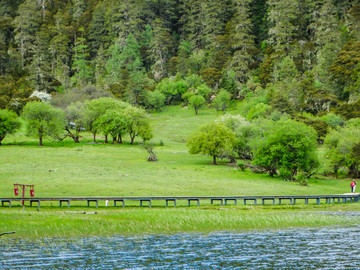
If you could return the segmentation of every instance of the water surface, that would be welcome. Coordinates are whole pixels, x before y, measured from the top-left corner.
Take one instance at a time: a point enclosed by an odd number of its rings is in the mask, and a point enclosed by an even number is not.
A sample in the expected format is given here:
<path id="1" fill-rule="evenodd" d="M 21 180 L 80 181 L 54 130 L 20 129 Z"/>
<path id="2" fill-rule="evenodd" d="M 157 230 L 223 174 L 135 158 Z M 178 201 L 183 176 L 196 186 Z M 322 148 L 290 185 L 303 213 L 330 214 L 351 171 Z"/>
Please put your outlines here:
<path id="1" fill-rule="evenodd" d="M 311 269 L 360 269 L 360 226 L 348 228 L 328 228 L 312 229 L 306 228 L 269 231 L 255 231 L 239 233 L 222 232 L 207 234 L 186 234 L 125 237 L 121 236 L 101 238 L 96 237 L 76 239 L 44 239 L 36 241 L 14 240 L 0 242 L 0 269 L 122 269 Z"/>

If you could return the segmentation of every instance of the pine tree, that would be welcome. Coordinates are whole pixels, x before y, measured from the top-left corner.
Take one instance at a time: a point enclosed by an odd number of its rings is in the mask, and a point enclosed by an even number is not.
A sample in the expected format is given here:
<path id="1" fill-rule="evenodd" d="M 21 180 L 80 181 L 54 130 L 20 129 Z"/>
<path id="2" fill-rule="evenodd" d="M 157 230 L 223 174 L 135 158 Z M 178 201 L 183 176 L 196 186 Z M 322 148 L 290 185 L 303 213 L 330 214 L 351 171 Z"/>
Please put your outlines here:
<path id="1" fill-rule="evenodd" d="M 169 33 L 169 29 L 165 28 L 163 23 L 160 19 L 156 19 L 153 23 L 153 27 L 152 38 L 149 45 L 150 45 L 151 58 L 153 62 L 152 71 L 156 80 L 159 81 L 167 75 L 167 63 L 170 58 L 172 49 L 174 45 L 170 34 Z"/>
<path id="2" fill-rule="evenodd" d="M 72 6 L 72 16 L 74 20 L 74 21 L 78 21 L 80 17 L 85 12 L 86 8 L 86 1 L 84 0 L 71 0 L 73 5 Z"/>
<path id="3" fill-rule="evenodd" d="M 254 44 L 254 37 L 251 33 L 252 29 L 251 28 L 252 24 L 250 19 L 250 15 L 249 4 L 251 0 L 236 0 L 235 2 L 236 12 L 233 19 L 232 23 L 232 27 L 229 39 L 231 47 L 234 51 L 234 54 L 230 63 L 230 67 L 235 71 L 236 77 L 240 82 L 245 83 L 249 75 L 250 71 L 250 66 L 252 62 L 252 53 L 255 49 Z"/>
<path id="4" fill-rule="evenodd" d="M 43 21 L 44 21 L 46 14 L 47 13 L 49 8 L 48 5 L 51 5 L 52 0 L 37 0 L 38 4 L 39 6 L 40 4 L 41 10 L 41 16 Z"/>
<path id="5" fill-rule="evenodd" d="M 35 40 L 36 33 L 39 29 L 41 20 L 40 13 L 37 4 L 32 0 L 26 0 L 19 6 L 18 13 L 19 15 L 15 18 L 14 22 L 15 28 L 15 42 L 17 43 L 21 58 L 21 66 L 23 69 L 31 62 L 33 53 L 33 44 Z"/>
<path id="6" fill-rule="evenodd" d="M 144 9 L 144 1 L 138 0 L 126 0 L 120 1 L 116 0 L 112 0 L 109 4 L 110 5 L 108 13 L 109 15 L 108 30 L 113 39 L 117 39 L 117 43 L 119 44 L 121 48 L 125 46 L 127 38 L 130 33 L 135 34 L 137 39 L 141 34 L 143 29 L 142 26 L 144 23 L 142 19 L 142 14 L 147 13 Z"/>
<path id="7" fill-rule="evenodd" d="M 225 26 L 225 10 L 226 6 L 223 1 L 207 0 L 189 0 L 182 3 L 183 14 L 180 20 L 182 24 L 182 38 L 187 40 L 191 42 L 195 49 L 202 49 L 209 48 L 215 40 L 215 37 L 220 34 L 223 34 Z"/>
<path id="8" fill-rule="evenodd" d="M 70 40 L 68 36 L 67 28 L 70 19 L 68 14 L 60 9 L 54 17 L 55 21 L 54 31 L 58 34 L 54 35 L 50 42 L 50 50 L 52 57 L 52 73 L 57 80 L 61 83 L 63 88 L 67 90 L 70 86 L 70 52 L 69 48 Z"/>
<path id="9" fill-rule="evenodd" d="M 121 67 L 125 69 L 130 72 L 142 69 L 142 64 L 140 56 L 140 47 L 136 39 L 131 32 L 127 37 L 126 44 L 121 53 L 120 58 Z"/>
<path id="10" fill-rule="evenodd" d="M 141 58 L 143 62 L 143 64 L 146 70 L 149 71 L 151 67 L 152 62 L 151 55 L 150 47 L 150 43 L 152 39 L 153 34 L 151 26 L 148 23 L 145 27 L 145 29 L 143 32 L 139 42 L 141 47 L 140 50 L 141 54 Z"/>
<path id="11" fill-rule="evenodd" d="M 106 74 L 106 67 L 105 52 L 102 45 L 100 45 L 100 47 L 98 51 L 97 50 L 97 55 L 95 59 L 94 60 L 94 73 L 95 77 L 96 85 L 100 86 L 104 86 L 105 82 Z"/>
<path id="12" fill-rule="evenodd" d="M 110 47 L 107 51 L 107 55 L 108 59 L 106 63 L 106 72 L 107 70 L 106 81 L 107 85 L 111 85 L 112 83 L 117 82 L 120 80 L 121 76 L 122 63 L 121 62 L 121 52 L 120 48 L 118 44 L 115 44 L 110 46 Z"/>
<path id="13" fill-rule="evenodd" d="M 93 56 L 97 55 L 97 50 L 99 50 L 100 46 L 101 46 L 106 49 L 107 49 L 109 45 L 107 40 L 108 30 L 107 30 L 105 17 L 106 9 L 105 2 L 99 2 L 99 3 L 96 7 L 92 15 L 92 19 L 89 26 L 88 42 L 90 50 L 91 55 Z"/>
<path id="14" fill-rule="evenodd" d="M 49 32 L 46 26 L 42 24 L 40 31 L 36 33 L 32 51 L 33 51 L 32 62 L 30 66 L 31 78 L 35 85 L 35 89 L 39 91 L 51 92 L 55 90 L 51 86 L 53 79 L 51 75 L 51 55 L 49 49 L 48 50 L 50 41 Z"/>
<path id="15" fill-rule="evenodd" d="M 183 73 L 181 74 L 187 75 L 190 69 L 189 61 L 188 59 L 193 49 L 191 43 L 185 40 L 181 41 L 179 46 L 178 49 L 178 63 L 177 68 L 178 72 Z"/>
<path id="16" fill-rule="evenodd" d="M 274 47 L 276 52 L 282 55 L 289 55 L 293 48 L 293 43 L 297 36 L 297 26 L 296 22 L 299 17 L 299 8 L 297 0 L 284 0 L 280 1 L 276 0 L 269 0 L 268 2 L 270 9 L 268 15 L 268 20 L 270 24 L 269 33 L 269 43 Z"/>
<path id="17" fill-rule="evenodd" d="M 75 45 L 73 49 L 74 53 L 74 58 L 72 68 L 75 73 L 73 77 L 74 83 L 76 85 L 83 87 L 87 85 L 91 80 L 91 77 L 92 71 L 89 64 L 88 55 L 89 57 L 88 51 L 88 47 L 86 43 L 86 39 L 84 37 L 84 29 L 80 27 L 79 31 L 81 36 L 77 38 L 76 42 L 75 40 Z"/>
<path id="18" fill-rule="evenodd" d="M 331 0 L 324 0 L 323 5 L 319 6 L 318 10 L 314 10 L 314 21 L 309 27 L 313 33 L 313 40 L 316 47 L 316 55 L 317 65 L 314 69 L 314 73 L 318 81 L 322 83 L 325 88 L 329 88 L 331 87 L 329 83 L 330 77 L 329 69 L 342 45 L 340 28 L 338 20 L 336 18 L 336 13 L 335 8 Z"/>

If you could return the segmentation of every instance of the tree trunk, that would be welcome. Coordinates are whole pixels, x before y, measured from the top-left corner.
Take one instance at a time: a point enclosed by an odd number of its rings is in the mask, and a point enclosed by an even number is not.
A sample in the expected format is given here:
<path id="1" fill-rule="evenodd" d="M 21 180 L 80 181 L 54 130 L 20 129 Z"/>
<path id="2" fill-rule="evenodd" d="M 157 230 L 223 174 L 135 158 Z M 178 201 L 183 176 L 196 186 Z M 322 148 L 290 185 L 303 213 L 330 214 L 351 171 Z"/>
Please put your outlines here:
<path id="1" fill-rule="evenodd" d="M 93 142 L 96 143 L 96 133 L 93 133 Z"/>
<path id="2" fill-rule="evenodd" d="M 120 144 L 124 143 L 122 142 L 122 138 L 121 134 L 118 134 L 118 143 Z"/>
<path id="3" fill-rule="evenodd" d="M 112 145 L 113 143 L 114 145 L 116 141 L 116 137 L 113 137 Z"/>
<path id="4" fill-rule="evenodd" d="M 130 136 L 131 138 L 131 143 L 129 144 L 133 145 L 134 144 L 134 140 L 135 136 Z"/>
<path id="5" fill-rule="evenodd" d="M 108 143 L 108 135 L 105 135 L 105 143 Z"/>
<path id="6" fill-rule="evenodd" d="M 43 146 L 42 139 L 42 137 L 39 137 L 39 146 Z"/>
<path id="7" fill-rule="evenodd" d="M 213 158 L 213 165 L 217 165 L 216 159 L 216 155 L 214 155 Z"/>
<path id="8" fill-rule="evenodd" d="M 198 115 L 197 109 L 196 106 L 194 107 L 196 115 Z"/>
<path id="9" fill-rule="evenodd" d="M 68 137 L 69 136 L 73 139 L 75 143 L 79 143 L 79 136 L 77 135 L 72 134 L 69 128 L 66 127 L 65 129 L 68 133 Z"/>

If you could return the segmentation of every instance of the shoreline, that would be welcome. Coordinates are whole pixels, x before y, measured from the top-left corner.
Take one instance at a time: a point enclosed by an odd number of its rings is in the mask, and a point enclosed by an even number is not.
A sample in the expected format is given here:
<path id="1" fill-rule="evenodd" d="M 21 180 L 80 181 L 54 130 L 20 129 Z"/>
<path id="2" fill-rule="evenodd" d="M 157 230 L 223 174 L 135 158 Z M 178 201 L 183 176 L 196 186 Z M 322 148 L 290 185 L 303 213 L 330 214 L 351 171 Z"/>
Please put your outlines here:
<path id="1" fill-rule="evenodd" d="M 151 235 L 185 233 L 209 233 L 219 231 L 240 231 L 293 228 L 301 227 L 348 226 L 359 224 L 360 218 L 360 204 L 352 203 L 353 204 L 319 205 L 273 205 L 259 206 L 212 206 L 168 208 L 160 207 L 149 208 L 131 207 L 124 209 L 111 209 L 104 207 L 84 210 L 84 207 L 72 207 L 68 209 L 59 209 L 59 207 L 43 207 L 38 211 L 36 207 L 23 209 L 19 207 L 0 209 L 0 224 L 1 232 L 15 231 L 17 233 L 1 237 L 0 242 L 15 238 L 20 239 L 59 238 L 68 238 L 91 237 L 95 236 L 104 237 L 115 235 Z"/>

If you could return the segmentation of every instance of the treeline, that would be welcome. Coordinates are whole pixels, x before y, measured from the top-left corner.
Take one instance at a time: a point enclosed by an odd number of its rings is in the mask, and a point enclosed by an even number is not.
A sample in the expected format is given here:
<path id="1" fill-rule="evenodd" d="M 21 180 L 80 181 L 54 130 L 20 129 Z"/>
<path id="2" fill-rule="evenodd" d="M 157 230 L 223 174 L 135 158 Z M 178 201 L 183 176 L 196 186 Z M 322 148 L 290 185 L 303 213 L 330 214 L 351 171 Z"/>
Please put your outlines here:
<path id="1" fill-rule="evenodd" d="M 46 102 L 37 101 L 29 102 L 25 105 L 21 114 L 22 121 L 17 114 L 8 110 L 0 110 L 0 145 L 6 135 L 16 133 L 21 126 L 22 122 L 26 122 L 26 135 L 35 137 L 39 139 L 39 146 L 43 146 L 43 138 L 50 136 L 59 141 L 69 137 L 73 139 L 75 143 L 80 143 L 80 133 L 86 130 L 92 133 L 94 142 L 96 142 L 96 136 L 100 133 L 105 136 L 105 143 L 109 143 L 108 137 L 111 136 L 112 144 L 119 143 L 123 143 L 123 137 L 127 134 L 130 138 L 130 144 L 134 144 L 135 137 L 140 137 L 145 142 L 153 137 L 152 131 L 147 113 L 142 109 L 112 98 L 104 97 L 96 99 L 90 100 L 83 102 L 80 101 L 72 103 L 64 109 L 57 108 Z"/>
<path id="2" fill-rule="evenodd" d="M 296 180 L 305 185 L 312 175 L 319 172 L 319 167 L 322 167 L 322 173 L 336 175 L 344 173 L 352 177 L 360 177 L 360 118 L 354 118 L 344 122 L 334 121 L 334 117 L 326 119 L 332 127 L 324 139 L 324 146 L 319 152 L 318 135 L 315 129 L 303 123 L 291 119 L 287 116 L 283 116 L 279 119 L 275 120 L 268 118 L 260 118 L 250 121 L 239 115 L 224 115 L 215 121 L 206 124 L 193 134 L 187 143 L 190 154 L 203 154 L 212 156 L 213 164 L 217 165 L 217 158 L 226 158 L 234 162 L 243 170 L 248 167 L 252 168 L 254 172 L 268 173 L 272 176 L 277 175 L 284 179 L 291 180 Z"/>
<path id="3" fill-rule="evenodd" d="M 221 91 L 226 91 L 234 99 L 252 99 L 252 104 L 268 108 L 269 112 L 285 113 L 295 117 L 300 111 L 322 116 L 330 111 L 348 119 L 360 116 L 359 88 L 360 84 L 360 2 L 356 0 L 134 0 L 3 0 L 0 5 L 0 107 L 20 113 L 27 101 L 41 97 L 45 93 L 55 96 L 60 93 L 67 93 L 93 85 L 136 106 L 156 107 L 158 103 L 170 104 L 187 101 L 191 95 L 200 96 L 209 101 Z"/>

